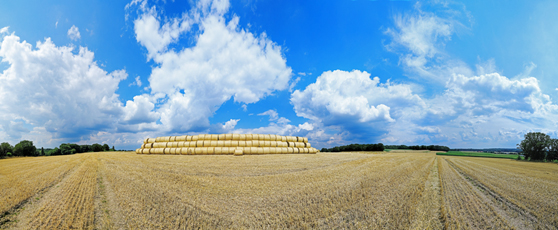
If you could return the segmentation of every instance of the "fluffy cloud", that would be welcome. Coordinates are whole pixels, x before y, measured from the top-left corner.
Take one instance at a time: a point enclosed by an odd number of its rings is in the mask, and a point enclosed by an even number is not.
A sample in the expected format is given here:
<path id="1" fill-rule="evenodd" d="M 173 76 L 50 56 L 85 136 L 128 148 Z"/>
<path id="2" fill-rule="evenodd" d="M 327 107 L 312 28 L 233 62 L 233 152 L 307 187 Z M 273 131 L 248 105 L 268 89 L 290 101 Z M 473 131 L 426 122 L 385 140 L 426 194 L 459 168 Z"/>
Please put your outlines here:
<path id="1" fill-rule="evenodd" d="M 410 86 L 401 84 L 381 83 L 378 77 L 371 79 L 369 73 L 356 70 L 349 72 L 337 70 L 325 72 L 317 78 L 315 82 L 306 87 L 303 91 L 297 90 L 292 93 L 291 101 L 298 116 L 307 118 L 326 127 L 339 127 L 340 132 L 347 131 L 356 136 L 365 134 L 370 137 L 383 135 L 386 131 L 388 124 L 396 121 L 390 111 L 392 107 L 403 108 L 411 106 L 424 106 L 424 103 L 420 97 L 412 93 Z M 394 117 L 398 117 L 402 114 L 397 110 Z"/>
<path id="2" fill-rule="evenodd" d="M 134 21 L 134 28 L 138 42 L 146 48 L 148 59 L 152 59 L 156 64 L 149 79 L 152 96 L 160 102 L 157 111 L 161 116 L 160 122 L 170 132 L 199 131 L 210 127 L 208 118 L 225 102 L 233 98 L 235 102 L 246 103 L 254 103 L 275 91 L 287 89 L 292 72 L 281 52 L 281 48 L 263 34 L 258 36 L 238 27 L 239 18 L 233 15 L 229 21 L 224 16 L 229 7 L 228 1 L 198 1 L 189 12 L 185 12 L 180 18 L 160 18 L 155 7 L 149 7 L 146 1 L 137 1 L 126 7 L 130 9 L 137 3 L 139 15 Z M 169 44 L 180 46 L 180 34 L 187 34 L 196 37 L 194 46 L 176 49 L 168 49 Z"/>
<path id="3" fill-rule="evenodd" d="M 73 26 L 68 30 L 67 34 L 70 39 L 76 41 L 80 39 L 81 37 L 78 27 L 75 26 L 75 25 L 71 25 Z"/>
<path id="4" fill-rule="evenodd" d="M 109 73 L 100 68 L 94 61 L 94 54 L 86 48 L 80 47 L 78 52 L 74 55 L 72 47 L 56 47 L 48 37 L 44 42 L 37 42 L 35 49 L 25 41 L 21 42 L 18 36 L 13 34 L 3 37 L 1 42 L 0 53 L 1 60 L 10 66 L 0 76 L 0 94 L 1 126 L 4 132 L 14 139 L 18 138 L 34 129 L 33 127 L 44 127 L 44 131 L 53 134 L 52 138 L 69 138 L 78 139 L 83 135 L 87 135 L 96 130 L 107 130 L 117 122 L 122 113 L 122 106 L 115 92 L 118 88 L 118 83 L 127 77 L 127 73 L 123 70 L 119 70 Z"/>
<path id="5" fill-rule="evenodd" d="M 426 12 L 421 10 L 421 3 L 415 5 L 415 12 L 402 15 L 396 15 L 393 19 L 394 23 L 394 27 L 385 30 L 385 34 L 389 35 L 393 39 L 386 46 L 387 49 L 400 54 L 400 62 L 407 71 L 412 74 L 407 75 L 412 78 L 417 78 L 430 81 L 431 83 L 444 84 L 452 74 L 462 74 L 470 77 L 473 73 L 465 63 L 459 60 L 453 59 L 449 55 L 444 52 L 445 43 L 451 40 L 451 36 L 455 31 L 465 27 L 462 23 L 455 19 L 453 14 L 461 13 L 461 10 L 449 9 L 445 9 L 444 12 L 452 12 L 452 15 L 445 18 L 432 13 Z"/>

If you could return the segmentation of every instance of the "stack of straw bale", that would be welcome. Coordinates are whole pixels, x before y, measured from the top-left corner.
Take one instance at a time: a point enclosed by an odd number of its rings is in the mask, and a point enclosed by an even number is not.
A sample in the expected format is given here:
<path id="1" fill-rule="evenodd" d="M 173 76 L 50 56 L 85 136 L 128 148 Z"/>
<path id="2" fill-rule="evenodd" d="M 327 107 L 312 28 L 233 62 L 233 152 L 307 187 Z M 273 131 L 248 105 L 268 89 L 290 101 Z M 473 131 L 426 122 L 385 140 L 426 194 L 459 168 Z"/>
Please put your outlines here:
<path id="1" fill-rule="evenodd" d="M 314 154 L 320 151 L 311 146 L 307 138 L 303 137 L 289 136 L 284 136 L 269 134 L 202 134 L 190 136 L 188 135 L 180 136 L 170 136 L 145 139 L 141 147 L 135 150 L 137 154 L 163 154 L 186 155 L 233 155 L 256 154 Z"/>

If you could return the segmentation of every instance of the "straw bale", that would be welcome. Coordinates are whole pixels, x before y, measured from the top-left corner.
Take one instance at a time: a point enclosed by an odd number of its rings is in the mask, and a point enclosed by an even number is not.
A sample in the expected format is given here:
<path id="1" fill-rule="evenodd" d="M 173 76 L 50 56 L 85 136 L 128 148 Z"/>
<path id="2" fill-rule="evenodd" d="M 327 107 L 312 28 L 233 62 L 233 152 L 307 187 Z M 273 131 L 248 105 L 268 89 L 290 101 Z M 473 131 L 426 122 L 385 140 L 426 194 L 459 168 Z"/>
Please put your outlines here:
<path id="1" fill-rule="evenodd" d="M 187 136 L 186 139 L 186 141 L 192 141 L 192 136 Z"/>
<path id="2" fill-rule="evenodd" d="M 180 141 L 182 142 L 177 142 L 177 147 L 184 147 L 184 141 Z"/>
<path id="3" fill-rule="evenodd" d="M 207 140 L 208 138 L 209 137 L 205 137 L 210 135 L 203 134 L 199 134 L 198 136 L 198 140 Z"/>
<path id="4" fill-rule="evenodd" d="M 194 155 L 201 155 L 202 153 L 202 147 L 195 147 L 197 148 L 193 148 L 193 151 Z"/>
<path id="5" fill-rule="evenodd" d="M 258 147 L 259 143 L 259 141 L 257 140 L 251 140 L 253 141 L 249 141 L 251 142 L 250 147 Z"/>
<path id="6" fill-rule="evenodd" d="M 216 134 L 211 134 L 211 140 L 213 141 L 217 141 L 218 139 L 218 135 Z"/>
<path id="7" fill-rule="evenodd" d="M 170 147 L 178 147 L 178 142 L 170 142 Z"/>
<path id="8" fill-rule="evenodd" d="M 208 148 L 206 147 L 203 147 L 199 148 L 201 151 L 201 155 L 207 155 L 208 153 Z"/>
<path id="9" fill-rule="evenodd" d="M 176 148 L 170 148 L 170 154 L 174 154 L 172 155 L 176 154 Z"/>
<path id="10" fill-rule="evenodd" d="M 247 141 L 251 141 L 252 139 L 252 134 L 245 134 L 245 140 Z"/>
<path id="11" fill-rule="evenodd" d="M 219 134 L 218 136 L 218 140 L 225 140 L 226 135 L 224 134 Z"/>
<path id="12" fill-rule="evenodd" d="M 263 140 L 266 141 L 270 141 L 270 139 L 271 139 L 269 134 L 265 134 L 262 136 L 264 136 Z"/>
<path id="13" fill-rule="evenodd" d="M 224 154 L 222 152 L 223 148 L 221 147 L 214 147 L 214 154 L 217 155 Z"/>
<path id="14" fill-rule="evenodd" d="M 196 141 L 196 146 L 194 147 L 203 147 L 204 145 L 204 141 L 203 140 L 200 140 Z"/>
<path id="15" fill-rule="evenodd" d="M 164 137 L 157 137 L 155 142 L 161 142 L 163 138 Z"/>
<path id="16" fill-rule="evenodd" d="M 277 148 L 275 147 L 269 147 L 269 153 L 272 154 L 276 154 L 277 152 Z"/>
<path id="17" fill-rule="evenodd" d="M 303 140 L 304 143 L 308 143 L 308 138 L 306 137 L 304 137 Z"/>
<path id="18" fill-rule="evenodd" d="M 154 138 L 147 138 L 145 141 L 145 143 L 152 143 L 156 142 L 156 139 Z"/>
<path id="19" fill-rule="evenodd" d="M 238 134 L 233 134 L 232 136 L 232 140 L 234 140 L 238 141 L 240 137 L 240 135 Z"/>
<path id="20" fill-rule="evenodd" d="M 270 147 L 277 147 L 277 141 L 270 141 Z"/>
<path id="21" fill-rule="evenodd" d="M 163 150 L 163 154 L 170 154 L 170 150 L 172 149 L 169 148 L 164 148 Z"/>
<path id="22" fill-rule="evenodd" d="M 270 154 L 270 147 L 264 147 L 263 150 L 263 154 Z"/>
<path id="23" fill-rule="evenodd" d="M 264 144 L 263 147 L 270 147 L 271 145 L 271 141 L 266 140 L 265 142 L 264 140 Z"/>
<path id="24" fill-rule="evenodd" d="M 218 142 L 220 141 L 216 140 L 211 140 L 210 148 L 211 147 L 217 147 L 218 146 Z"/>
<path id="25" fill-rule="evenodd" d="M 299 148 L 294 147 L 293 149 L 293 153 L 296 154 L 300 153 L 299 152 Z"/>
<path id="26" fill-rule="evenodd" d="M 242 140 L 244 141 L 238 141 L 238 147 L 245 147 L 246 145 L 246 141 Z"/>
<path id="27" fill-rule="evenodd" d="M 258 147 L 257 150 L 257 154 L 264 154 L 264 152 L 263 147 Z"/>
<path id="28" fill-rule="evenodd" d="M 281 153 L 286 154 L 288 154 L 288 147 L 282 147 L 281 149 Z"/>
<path id="29" fill-rule="evenodd" d="M 215 153 L 215 147 L 207 147 L 207 154 L 210 155 L 214 155 Z"/>
<path id="30" fill-rule="evenodd" d="M 193 148 L 191 147 L 189 148 L 188 149 L 187 154 L 190 155 L 195 155 L 196 153 L 195 149 L 197 148 Z"/>
<path id="31" fill-rule="evenodd" d="M 150 149 L 141 149 L 139 150 L 141 154 L 149 154 Z"/>
<path id="32" fill-rule="evenodd" d="M 210 147 L 211 145 L 211 141 L 209 140 L 204 140 L 203 143 L 203 147 Z"/>
<path id="33" fill-rule="evenodd" d="M 304 153 L 309 153 L 309 148 L 303 148 Z"/>
<path id="34" fill-rule="evenodd" d="M 287 149 L 287 153 L 291 154 L 294 153 L 294 148 L 292 147 L 288 147 Z"/>
<path id="35" fill-rule="evenodd" d="M 251 154 L 258 154 L 258 147 L 250 147 Z"/>
<path id="36" fill-rule="evenodd" d="M 251 147 L 247 147 L 243 148 L 243 153 L 246 154 L 251 154 Z"/>
<path id="37" fill-rule="evenodd" d="M 276 136 L 278 135 L 273 134 L 268 135 L 270 136 L 270 141 L 276 141 Z"/>
<path id="38" fill-rule="evenodd" d="M 297 142 L 298 147 L 301 148 L 305 148 L 307 143 L 301 142 Z"/>
<path id="39" fill-rule="evenodd" d="M 252 140 L 248 140 L 246 141 L 245 142 L 245 147 L 252 147 Z"/>
<path id="40" fill-rule="evenodd" d="M 294 142 L 287 142 L 289 148 L 290 147 L 294 147 Z"/>
<path id="41" fill-rule="evenodd" d="M 199 137 L 198 135 L 195 135 L 191 137 L 191 141 L 198 141 Z"/>
<path id="42" fill-rule="evenodd" d="M 221 147 L 221 154 L 225 155 L 229 154 L 230 147 Z"/>
<path id="43" fill-rule="evenodd" d="M 175 142 L 176 140 L 176 136 L 171 136 L 169 140 L 169 142 Z"/>
<path id="44" fill-rule="evenodd" d="M 217 143 L 217 147 L 224 147 L 224 142 L 226 141 L 222 140 L 218 140 Z"/>
<path id="45" fill-rule="evenodd" d="M 281 141 L 283 142 L 287 142 L 287 137 L 285 136 L 281 136 Z"/>
<path id="46" fill-rule="evenodd" d="M 231 142 L 233 141 L 229 140 L 225 140 L 227 141 L 224 141 L 224 147 L 231 147 Z"/>
<path id="47" fill-rule="evenodd" d="M 225 139 L 226 140 L 232 140 L 232 138 L 233 134 L 226 134 Z"/>
<path id="48" fill-rule="evenodd" d="M 241 149 L 235 149 L 234 154 L 236 156 L 242 156 L 243 154 L 243 150 Z"/>
<path id="49" fill-rule="evenodd" d="M 186 140 L 186 135 L 181 135 L 183 136 L 177 136 L 175 140 L 176 141 L 182 141 L 182 142 Z"/>
<path id="50" fill-rule="evenodd" d="M 135 150 L 136 154 L 139 154 L 140 152 L 140 148 L 139 148 Z"/>
<path id="51" fill-rule="evenodd" d="M 170 136 L 167 136 L 163 138 L 162 141 L 165 142 L 169 142 L 170 140 Z"/>
<path id="52" fill-rule="evenodd" d="M 306 144 L 305 142 L 305 147 L 308 148 L 312 147 L 311 146 L 311 144 L 307 142 Z"/>
<path id="53" fill-rule="evenodd" d="M 239 145 L 239 141 L 235 140 L 231 141 L 231 146 L 229 147 L 238 147 Z"/>
<path id="54" fill-rule="evenodd" d="M 187 147 L 184 147 L 180 148 L 180 154 L 183 155 L 187 155 L 188 153 L 188 148 Z"/>
<path id="55" fill-rule="evenodd" d="M 258 139 L 261 140 L 265 140 L 265 135 L 263 134 L 258 134 Z"/>
<path id="56" fill-rule="evenodd" d="M 152 147 L 155 148 L 165 148 L 167 146 L 167 142 L 155 142 L 157 143 L 153 143 Z"/>
<path id="57" fill-rule="evenodd" d="M 246 139 L 246 135 L 244 134 L 239 134 L 239 141 L 245 141 Z"/>

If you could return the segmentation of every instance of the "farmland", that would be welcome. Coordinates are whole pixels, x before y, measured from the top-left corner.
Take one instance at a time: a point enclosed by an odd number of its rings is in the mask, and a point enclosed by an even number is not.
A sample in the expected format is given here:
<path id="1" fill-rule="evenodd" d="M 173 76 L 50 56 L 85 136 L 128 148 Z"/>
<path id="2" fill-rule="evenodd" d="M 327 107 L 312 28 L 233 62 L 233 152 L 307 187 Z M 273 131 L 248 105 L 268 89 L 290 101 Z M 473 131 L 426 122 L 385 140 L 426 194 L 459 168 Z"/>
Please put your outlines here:
<path id="1" fill-rule="evenodd" d="M 478 157 L 495 158 L 497 158 L 517 159 L 518 155 L 510 154 L 498 154 L 482 152 L 475 152 L 453 151 L 449 151 L 447 152 L 438 152 L 437 155 L 456 156 Z"/>
<path id="2" fill-rule="evenodd" d="M 167 155 L 138 155 L 134 153 L 115 153 L 103 152 L 50 157 L 0 159 L 0 228 L 15 229 L 45 228 L 112 229 L 241 228 L 339 228 L 416 229 L 467 228 L 530 229 L 534 228 L 555 229 L 558 225 L 558 164 L 523 162 L 508 159 L 438 156 L 434 153 L 412 152 L 373 152 L 270 155 L 249 155 L 237 157 L 227 155 L 189 156 Z"/>

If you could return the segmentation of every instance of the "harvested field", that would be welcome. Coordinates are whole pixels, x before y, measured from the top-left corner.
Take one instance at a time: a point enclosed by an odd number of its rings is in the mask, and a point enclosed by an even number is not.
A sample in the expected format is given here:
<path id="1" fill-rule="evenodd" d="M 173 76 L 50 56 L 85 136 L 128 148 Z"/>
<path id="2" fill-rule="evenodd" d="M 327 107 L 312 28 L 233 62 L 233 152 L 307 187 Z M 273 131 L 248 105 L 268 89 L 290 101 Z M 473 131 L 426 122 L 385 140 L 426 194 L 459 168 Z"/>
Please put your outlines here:
<path id="1" fill-rule="evenodd" d="M 235 228 L 365 228 L 381 229 L 512 228 L 520 229 L 541 228 L 554 229 L 558 226 L 556 221 L 558 188 L 558 164 L 519 162 L 515 160 L 437 156 L 433 153 L 406 153 L 362 154 L 367 152 L 343 153 L 321 153 L 313 155 L 251 155 L 236 157 L 231 155 L 189 156 L 105 152 L 50 157 L 0 159 L 0 189 L 5 196 L 0 197 L 1 228 L 31 229 L 39 228 L 70 229 L 120 229 Z"/>

